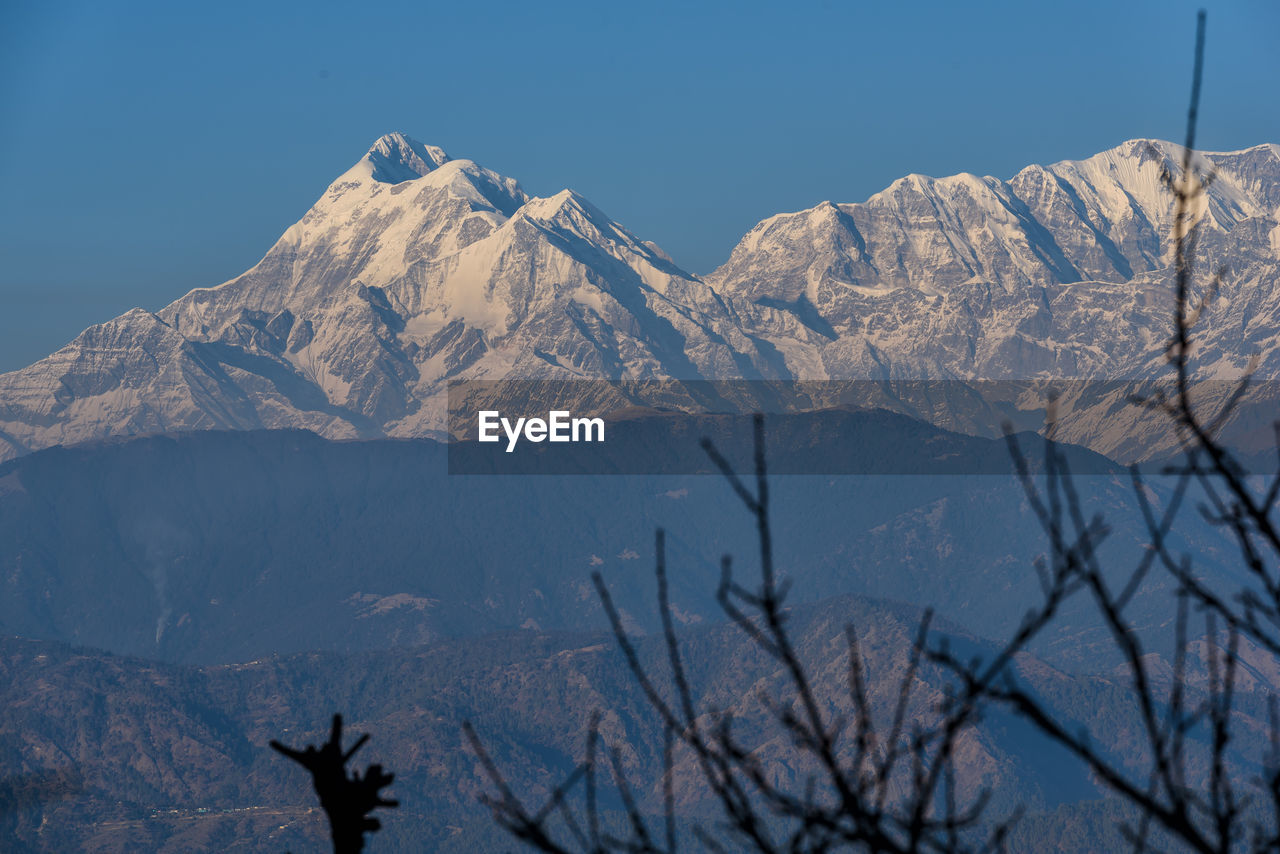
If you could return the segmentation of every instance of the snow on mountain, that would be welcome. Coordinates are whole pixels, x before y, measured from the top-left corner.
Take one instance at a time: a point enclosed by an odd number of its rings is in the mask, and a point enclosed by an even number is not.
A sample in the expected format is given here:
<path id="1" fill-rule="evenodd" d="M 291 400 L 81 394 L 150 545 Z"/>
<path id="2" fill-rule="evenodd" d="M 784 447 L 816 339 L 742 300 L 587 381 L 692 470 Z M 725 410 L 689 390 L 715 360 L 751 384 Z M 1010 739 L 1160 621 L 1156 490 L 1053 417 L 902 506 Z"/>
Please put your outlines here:
<path id="1" fill-rule="evenodd" d="M 1161 178 L 1163 170 L 1178 174 L 1184 150 L 1171 143 L 1135 139 L 1085 160 L 1027 167 L 1007 181 L 965 174 L 938 179 L 911 174 L 860 204 L 822 203 L 808 210 L 766 218 L 746 235 L 723 266 L 707 277 L 756 335 L 783 355 L 789 373 L 806 379 L 977 380 L 1057 381 L 1155 378 L 1164 375 L 1163 347 L 1172 329 L 1171 198 Z M 1238 152 L 1197 154 L 1196 165 L 1217 175 L 1194 214 L 1200 224 L 1196 285 L 1202 291 L 1219 267 L 1227 270 L 1221 290 L 1197 328 L 1197 376 L 1218 381 L 1241 377 L 1252 354 L 1261 357 L 1259 378 L 1280 379 L 1280 290 L 1280 146 L 1264 145 Z M 1062 437 L 1128 460 L 1172 451 L 1172 437 L 1161 417 L 1135 410 L 1127 400 L 1134 389 L 1078 389 L 1062 402 Z M 1273 382 L 1259 386 L 1253 404 L 1280 415 L 1280 397 Z M 1220 399 L 1225 385 L 1218 382 L 1205 396 Z"/>
<path id="2" fill-rule="evenodd" d="M 136 310 L 89 330 L 49 358 L 0 378 L 0 459 L 53 444 L 114 435 L 198 428 L 303 427 L 334 437 L 430 435 L 443 427 L 440 396 L 450 379 L 547 377 L 1047 380 L 1149 377 L 1157 373 L 1170 319 L 1168 237 L 1173 212 L 1160 173 L 1178 168 L 1183 150 L 1169 143 L 1136 139 L 1085 160 L 1027 167 L 1008 180 L 964 174 L 943 178 L 908 175 L 861 204 L 831 204 L 766 219 L 746 234 L 723 266 L 704 279 L 691 275 L 572 191 L 531 199 L 514 180 L 395 133 L 378 140 L 249 271 L 220 286 L 192 291 L 157 313 Z M 1280 295 L 1272 285 L 1280 272 L 1280 146 L 1264 145 L 1238 152 L 1197 154 L 1197 162 L 1218 174 L 1201 206 L 1200 270 L 1228 265 L 1229 273 L 1200 330 L 1199 364 L 1203 377 L 1237 377 L 1256 352 L 1268 377 L 1280 376 Z M 1097 450 L 1136 458 L 1152 449 L 1121 395 L 1105 401 L 1096 391 L 1083 395 L 1064 430 Z"/>
<path id="3" fill-rule="evenodd" d="M 861 204 L 822 204 L 800 213 L 771 216 L 752 229 L 708 281 L 729 299 L 754 307 L 752 322 L 786 354 L 793 372 L 813 378 L 871 376 L 1004 379 L 1131 376 L 1149 365 L 1153 344 L 1166 335 L 1169 320 L 1167 239 L 1171 224 L 1171 197 L 1160 181 L 1161 168 L 1177 171 L 1182 151 L 1170 143 L 1135 140 L 1086 160 L 1028 167 L 1008 181 L 965 174 L 938 179 L 910 174 Z M 1276 224 L 1280 161 L 1274 145 L 1198 160 L 1219 170 L 1207 197 L 1202 248 L 1217 256 L 1238 251 L 1232 244 L 1258 225 Z M 797 353 L 794 341 L 804 336 L 814 345 Z M 822 335 L 799 336 L 801 326 Z"/>
<path id="4" fill-rule="evenodd" d="M 773 216 L 749 231 L 723 266 L 706 277 L 757 335 L 783 355 L 789 373 L 808 379 L 885 379 L 1034 380 L 1043 386 L 1052 380 L 1148 379 L 1164 375 L 1163 347 L 1171 331 L 1171 255 L 1172 199 L 1160 174 L 1178 174 L 1184 150 L 1169 142 L 1133 140 L 1085 160 L 1029 166 L 1007 181 L 964 173 L 941 179 L 909 174 L 861 204 L 821 204 L 799 213 Z M 1216 177 L 1194 213 L 1199 224 L 1196 286 L 1202 293 L 1216 269 L 1227 269 L 1221 290 L 1197 328 L 1197 376 L 1214 380 L 1239 379 L 1253 354 L 1261 358 L 1260 379 L 1280 379 L 1280 291 L 1280 146 L 1264 145 L 1242 151 L 1195 155 L 1194 164 Z M 1061 437 L 1127 460 L 1172 452 L 1172 436 L 1163 419 L 1130 406 L 1131 389 L 1076 388 L 1062 403 Z M 1258 411 L 1280 415 L 1280 392 L 1267 382 L 1254 393 L 1252 416 L 1243 411 L 1238 424 L 1265 421 Z M 1224 382 L 1206 386 L 1206 399 L 1223 399 Z M 1255 423 L 1248 428 L 1255 444 L 1265 441 Z"/>
<path id="5" fill-rule="evenodd" d="M 218 287 L 194 290 L 155 314 L 137 310 L 88 331 L 47 360 L 0 378 L 0 459 L 54 443 L 157 430 L 303 426 L 334 437 L 428 434 L 444 426 L 440 392 L 456 377 L 593 376 L 618 378 L 768 375 L 771 368 L 708 285 L 686 273 L 571 190 L 546 199 L 530 198 L 513 180 L 395 133 L 380 139 L 358 163 L 338 178 L 250 271 Z"/>

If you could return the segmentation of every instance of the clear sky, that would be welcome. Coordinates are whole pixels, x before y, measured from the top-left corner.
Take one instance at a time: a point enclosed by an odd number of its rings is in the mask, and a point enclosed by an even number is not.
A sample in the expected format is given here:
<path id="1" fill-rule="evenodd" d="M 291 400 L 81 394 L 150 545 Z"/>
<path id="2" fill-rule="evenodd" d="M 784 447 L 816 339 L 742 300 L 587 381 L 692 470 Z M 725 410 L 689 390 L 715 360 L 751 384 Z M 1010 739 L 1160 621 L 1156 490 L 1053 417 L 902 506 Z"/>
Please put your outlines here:
<path id="1" fill-rule="evenodd" d="M 1220 151 L 1280 140 L 1280 3 L 1275 0 L 956 3 L 826 0 L 779 2 L 477 2 L 271 3 L 74 2 L 9 0 L 0 9 L 0 371 L 17 368 L 59 348 L 85 327 L 139 305 L 154 311 L 193 287 L 214 285 L 248 268 L 381 133 L 397 130 L 520 180 L 528 192 L 544 196 L 572 186 L 642 238 L 656 240 L 686 269 L 705 274 L 724 260 L 738 238 L 762 217 L 828 200 L 860 201 L 910 171 L 938 175 L 965 171 L 1008 177 L 1026 164 L 1084 157 L 1134 137 L 1182 138 L 1196 7 L 1210 12 L 1200 147 Z"/>

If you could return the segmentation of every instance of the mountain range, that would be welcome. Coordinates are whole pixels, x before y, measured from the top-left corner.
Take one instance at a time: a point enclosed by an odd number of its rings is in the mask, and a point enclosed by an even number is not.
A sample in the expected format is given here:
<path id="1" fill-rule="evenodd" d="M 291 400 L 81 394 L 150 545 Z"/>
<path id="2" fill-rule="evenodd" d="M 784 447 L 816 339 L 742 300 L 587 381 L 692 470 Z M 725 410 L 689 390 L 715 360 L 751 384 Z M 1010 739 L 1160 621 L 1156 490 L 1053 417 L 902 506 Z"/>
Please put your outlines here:
<path id="1" fill-rule="evenodd" d="M 653 531 L 665 528 L 673 574 L 671 587 L 682 625 L 692 627 L 725 619 L 716 597 L 722 554 L 737 554 L 746 580 L 754 578 L 752 521 L 722 478 L 695 474 L 527 476 L 458 476 L 444 473 L 445 446 L 433 440 L 326 441 L 306 431 L 200 431 L 51 448 L 0 465 L 0 631 L 182 664 L 224 664 L 312 650 L 349 653 L 521 630 L 592 631 L 605 624 L 590 576 L 599 571 L 630 626 L 649 633 L 660 629 L 653 607 Z M 976 637 L 1004 638 L 1043 594 L 1032 567 L 1046 539 L 1013 475 L 912 469 L 911 452 L 1009 460 L 1004 441 L 947 434 L 900 416 L 853 412 L 827 428 L 879 462 L 896 456 L 900 466 L 856 476 L 777 475 L 771 485 L 778 572 L 794 580 L 796 602 L 852 594 L 934 608 Z M 1085 512 L 1103 514 L 1112 528 L 1099 556 L 1119 574 L 1140 562 L 1148 539 L 1126 476 L 1102 471 L 1075 479 Z M 1036 652 L 1056 666 L 1093 670 L 1112 666 L 1109 637 L 1086 600 L 1067 603 Z M 1245 584 L 1223 531 L 1189 512 L 1169 542 L 1195 555 L 1204 583 L 1229 592 Z M 1136 626 L 1159 628 L 1167 615 L 1169 579 L 1153 576 L 1131 610 Z M 808 423 L 778 421 L 768 433 L 771 460 L 780 463 L 807 440 Z M 1155 501 L 1168 503 L 1172 486 L 1157 477 L 1147 482 Z M 899 437 L 899 444 L 849 441 L 860 434 Z M 673 440 L 661 430 L 636 455 Z M 1072 460 L 1073 470 L 1084 471 L 1088 453 Z M 1037 450 L 1023 444 L 1034 468 Z"/>
<path id="2" fill-rule="evenodd" d="M 1033 567 L 1046 539 L 1010 462 L 999 418 L 1038 428 L 1051 390 L 1061 390 L 1057 428 L 1083 509 L 1109 525 L 1097 557 L 1117 581 L 1149 555 L 1150 534 L 1118 461 L 1159 459 L 1174 450 L 1160 416 L 1129 404 L 1129 395 L 1162 375 L 1171 312 L 1170 199 L 1160 177 L 1182 161 L 1178 146 L 1139 139 L 1081 161 L 1027 167 L 1012 178 L 907 176 L 861 204 L 822 204 L 760 222 L 711 275 L 693 276 L 572 191 L 533 199 L 514 180 L 395 133 L 379 140 L 252 269 L 224 284 L 93 327 L 50 357 L 0 378 L 0 830 L 20 850 L 276 850 L 319 845 L 324 829 L 305 782 L 263 745 L 314 740 L 334 710 L 374 736 L 369 758 L 385 757 L 404 803 L 377 842 L 404 850 L 503 850 L 509 845 L 476 799 L 486 780 L 458 725 L 472 719 L 519 793 L 544 796 L 580 753 L 586 720 L 600 709 L 647 811 L 660 799 L 661 734 L 610 638 L 590 575 L 599 573 L 647 665 L 663 666 L 653 568 L 655 527 L 666 530 L 672 612 L 702 702 L 732 711 L 762 755 L 793 776 L 782 737 L 752 698 L 780 687 L 780 671 L 725 620 L 715 594 L 725 553 L 750 586 L 755 525 L 729 484 L 714 476 L 695 439 L 708 434 L 731 456 L 750 461 L 749 420 L 705 412 L 681 423 L 652 392 L 710 379 L 796 387 L 809 412 L 766 419 L 776 571 L 794 587 L 787 624 L 833 711 L 847 713 L 844 625 L 854 626 L 877 673 L 875 714 L 886 717 L 923 607 L 938 607 L 936 629 L 963 651 L 990 652 L 1044 596 Z M 1280 379 L 1276 277 L 1280 270 L 1280 146 L 1194 155 L 1216 178 L 1200 202 L 1196 292 L 1208 298 L 1196 336 L 1197 394 L 1222 400 L 1256 355 L 1258 379 Z M 496 477 L 479 456 L 473 476 L 452 472 L 460 442 L 447 443 L 446 395 L 458 380 L 540 389 L 558 380 L 627 380 L 586 386 L 595 405 L 626 407 L 600 468 L 548 477 Z M 1028 808 L 1010 850 L 1116 848 L 1117 803 L 1010 715 L 985 715 L 966 746 L 965 780 L 991 786 L 999 809 Z M 1071 598 L 1016 664 L 1026 684 L 1119 761 L 1140 763 L 1145 746 L 1112 635 L 1084 596 Z M 1156 571 L 1142 577 L 1125 612 L 1162 681 L 1184 657 L 1193 694 L 1212 680 L 1206 635 L 1169 640 L 1173 580 Z M 1202 514 L 1184 510 L 1166 545 L 1193 556 L 1201 582 L 1225 595 L 1253 584 L 1229 535 Z M 1266 748 L 1265 699 L 1280 683 L 1273 658 L 1248 648 L 1239 686 L 1243 733 L 1230 755 L 1232 773 L 1252 775 Z M 1270 443 L 1276 383 L 1259 382 L 1224 434 L 1252 452 Z M 695 767 L 683 759 L 675 780 L 681 822 L 706 816 Z M 913 716 L 941 697 L 941 675 L 921 669 Z M 1151 477 L 1142 488 L 1154 507 L 1179 501 L 1176 483 Z M 1035 479 L 1044 444 L 1015 435 Z M 1206 500 L 1192 483 L 1185 506 Z M 1229 261 L 1216 292 L 1207 282 Z"/>
<path id="3" fill-rule="evenodd" d="M 370 850 L 464 852 L 515 850 L 477 800 L 487 783 L 457 723 L 471 720 L 518 795 L 540 803 L 578 759 L 591 715 L 599 709 L 601 736 L 619 747 L 618 759 L 644 812 L 660 813 L 663 788 L 662 732 L 608 633 L 523 632 L 355 655 L 305 653 L 221 666 L 183 667 L 32 639 L 0 638 L 0 755 L 10 776 L 0 779 L 0 827 L 8 851 L 158 852 L 323 850 L 325 826 L 303 773 L 265 747 L 273 737 L 298 745 L 320 739 L 328 708 L 340 706 L 352 733 L 373 733 L 360 758 L 390 767 L 401 809 L 386 812 Z M 993 710 L 962 736 L 960 800 L 966 804 L 990 787 L 992 820 L 1025 811 L 1010 852 L 1115 850 L 1125 845 L 1102 786 L 1018 718 Z M 834 715 L 848 715 L 846 625 L 856 626 L 868 674 L 871 711 L 878 721 L 891 721 L 919 611 L 844 595 L 792 611 L 797 653 L 817 682 L 819 702 Z M 733 625 L 719 624 L 684 632 L 696 702 L 733 714 L 735 737 L 760 746 L 757 756 L 791 780 L 808 773 L 759 696 L 785 693 L 786 674 Z M 1098 733 L 1097 747 L 1113 757 L 1137 763 L 1145 752 L 1137 703 L 1125 690 L 1123 673 L 1077 678 L 1026 655 L 1017 664 L 1018 675 L 1066 721 Z M 1228 751 L 1231 773 L 1250 776 L 1266 746 L 1266 693 L 1275 690 L 1273 681 L 1245 680 L 1239 687 L 1243 735 Z M 674 805 L 686 840 L 695 821 L 714 834 L 721 827 L 692 752 L 677 748 L 673 770 Z M 924 666 L 911 678 L 910 720 L 930 719 L 947 682 L 937 668 Z M 989 654 L 992 647 L 939 621 L 934 630 L 961 651 Z M 660 636 L 637 641 L 639 660 L 659 672 L 667 654 Z M 601 798 L 607 828 L 622 817 L 618 799 L 606 789 Z M 1195 661 L 1192 697 L 1200 698 L 1205 668 Z M 843 739 L 838 753 L 847 762 L 853 739 Z M 1187 750 L 1204 749 L 1194 733 Z M 1094 810 L 1077 818 L 1067 808 Z"/>
<path id="4" fill-rule="evenodd" d="M 1060 403 L 1060 437 L 1127 462 L 1172 451 L 1167 429 L 1128 404 L 1129 390 L 1098 390 L 1091 382 L 1160 377 L 1171 315 L 1170 199 L 1160 175 L 1178 170 L 1183 149 L 1165 141 L 1133 140 L 1084 160 L 1027 167 L 1008 180 L 964 174 L 941 179 L 910 174 L 861 204 L 830 203 L 764 220 L 744 236 L 723 266 L 703 278 L 689 273 L 570 189 L 546 198 L 530 197 L 514 180 L 399 134 L 389 134 L 337 179 L 251 270 L 217 287 L 194 290 L 157 312 L 136 309 L 85 331 L 74 342 L 25 369 L 0 376 L 0 460 L 45 447 L 114 436 L 203 429 L 304 428 L 330 438 L 441 436 L 445 430 L 443 394 L 450 381 L 522 378 L 1014 381 L 1035 390 L 1057 381 L 1087 381 Z M 1280 356 L 1272 332 L 1280 321 L 1280 297 L 1272 286 L 1280 269 L 1280 145 L 1263 145 L 1236 152 L 1196 154 L 1195 163 L 1217 176 L 1199 203 L 1199 271 L 1230 265 L 1197 331 L 1197 377 L 1232 381 L 1257 357 L 1259 378 L 1280 378 Z M 1244 445 L 1270 442 L 1257 406 L 1276 405 L 1271 385 L 1261 384 L 1254 408 L 1245 407 L 1233 426 Z M 945 413 L 907 405 L 904 412 L 952 427 Z M 1035 410 L 1044 406 L 1014 394 L 1011 403 Z"/>

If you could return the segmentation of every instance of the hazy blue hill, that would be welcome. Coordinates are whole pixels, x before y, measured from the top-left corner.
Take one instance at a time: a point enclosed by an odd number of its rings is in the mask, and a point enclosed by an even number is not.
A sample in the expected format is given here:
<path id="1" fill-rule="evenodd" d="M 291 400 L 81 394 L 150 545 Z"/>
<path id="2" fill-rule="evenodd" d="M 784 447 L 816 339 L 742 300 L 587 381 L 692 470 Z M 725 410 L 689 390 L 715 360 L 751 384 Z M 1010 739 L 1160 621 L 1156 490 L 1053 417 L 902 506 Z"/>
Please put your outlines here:
<path id="1" fill-rule="evenodd" d="M 192 433 L 51 449 L 0 466 L 0 565 L 6 567 L 0 609 L 0 778 L 10 808 L 0 816 L 0 831 L 39 851 L 277 851 L 315 848 L 323 831 L 304 776 L 264 747 L 273 736 L 297 744 L 319 739 L 334 710 L 376 738 L 365 759 L 391 765 L 404 806 L 378 842 L 382 850 L 509 850 L 475 799 L 485 783 L 458 726 L 471 718 L 520 792 L 546 794 L 577 757 L 591 712 L 602 709 L 606 734 L 620 745 L 646 808 L 656 808 L 661 734 L 615 650 L 589 578 L 598 569 L 636 632 L 654 629 L 653 527 L 667 527 L 674 602 L 700 703 L 733 710 L 744 735 L 789 774 L 800 774 L 755 699 L 757 689 L 783 691 L 779 672 L 721 620 L 712 596 L 722 553 L 733 552 L 745 583 L 754 578 L 754 531 L 720 476 L 450 476 L 444 447 L 428 440 L 331 442 L 304 431 Z M 771 480 L 778 565 L 796 584 L 790 630 L 832 710 L 846 703 L 844 625 L 852 623 L 864 640 L 877 714 L 887 716 L 922 605 L 936 605 L 956 651 L 988 652 L 1038 594 L 1030 563 L 1045 544 L 1017 483 L 1007 475 L 777 476 Z M 1056 838 L 1064 850 L 1087 850 L 1098 817 L 1113 814 L 1091 783 L 1016 720 L 996 712 L 985 715 L 960 779 L 994 785 L 996 810 L 1022 803 L 1037 816 L 1022 842 Z M 1098 735 L 1107 750 L 1132 761 L 1143 755 L 1132 705 L 1103 651 L 1111 645 L 1086 608 L 1071 606 L 1021 667 L 1024 677 L 1064 718 Z M 845 412 L 824 426 L 832 437 L 867 436 L 867 442 L 815 442 L 811 421 L 771 421 L 769 440 L 781 460 L 801 452 L 871 456 L 896 472 L 941 455 L 1006 453 L 1003 442 L 956 435 L 885 413 Z M 1096 474 L 1076 479 L 1088 512 L 1100 511 L 1113 523 L 1105 560 L 1119 569 L 1142 552 L 1144 534 L 1124 475 Z M 1174 546 L 1194 550 L 1207 579 L 1223 579 L 1217 533 L 1189 513 Z M 682 821 L 703 815 L 708 804 L 692 762 L 677 766 Z M 1139 628 L 1160 624 L 1170 605 L 1157 574 L 1132 608 Z M 1238 700 L 1249 732 L 1266 733 L 1263 673 Z M 924 673 L 910 714 L 926 717 L 942 686 L 936 673 Z M 627 453 L 657 452 L 668 434 L 639 431 L 628 438 Z M 1264 748 L 1241 739 L 1231 760 L 1242 775 Z M 641 643 L 645 662 L 660 670 L 664 651 L 652 636 Z M 1189 691 L 1204 677 L 1193 650 Z M 1071 453 L 1081 468 L 1100 463 L 1094 455 Z M 919 441 L 885 443 L 886 433 Z"/>
<path id="2" fill-rule="evenodd" d="M 646 810 L 660 804 L 661 735 L 609 635 L 521 632 L 349 655 L 305 653 L 239 665 L 196 667 L 156 663 L 43 641 L 0 638 L 0 746 L 0 778 L 7 782 L 42 774 L 63 784 L 33 791 L 0 817 L 0 827 L 39 851 L 312 850 L 324 831 L 304 774 L 265 747 L 271 737 L 299 745 L 322 738 L 331 711 L 343 710 L 351 731 L 374 734 L 361 759 L 383 762 L 398 774 L 393 790 L 404 806 L 389 815 L 375 851 L 509 850 L 475 799 L 485 780 L 459 729 L 462 719 L 472 720 L 518 793 L 544 795 L 580 754 L 590 714 L 601 709 L 603 735 L 623 748 L 623 760 Z M 875 715 L 888 720 L 919 612 L 852 597 L 839 597 L 796 609 L 791 622 L 801 656 L 818 679 L 820 700 L 838 714 L 846 709 L 844 625 L 853 624 L 863 640 Z M 1099 797 L 1093 785 L 1018 723 L 997 713 L 986 716 L 965 756 L 964 778 L 995 787 L 994 809 L 1007 812 L 1018 802 L 1034 812 Z M 699 704 L 734 710 L 738 735 L 769 761 L 781 761 L 790 752 L 756 699 L 756 690 L 781 691 L 781 674 L 735 628 L 719 625 L 683 633 Z M 1137 714 L 1120 686 L 1106 679 L 1071 679 L 1028 659 L 1022 675 L 1071 721 L 1090 726 L 1108 750 L 1142 750 L 1123 741 Z M 691 756 L 676 757 L 678 809 L 686 820 L 704 815 L 708 805 Z M 911 715 L 927 720 L 941 682 L 927 667 L 912 694 Z M 943 623 L 939 627 L 959 650 L 989 651 L 989 646 Z M 665 649 L 652 637 L 639 645 L 642 661 L 659 673 Z M 791 759 L 788 774 L 805 772 Z"/>
<path id="3" fill-rule="evenodd" d="M 713 598 L 721 554 L 734 552 L 749 575 L 754 547 L 750 522 L 723 480 L 716 476 L 449 476 L 443 446 L 429 440 L 331 442 L 302 431 L 194 433 L 49 449 L 0 466 L 0 566 L 5 567 L 0 613 L 2 631 L 171 661 L 227 663 L 298 651 L 377 649 L 511 629 L 596 630 L 604 625 L 589 573 L 602 571 L 634 625 L 652 628 L 652 537 L 657 524 L 669 529 L 675 602 L 688 625 L 719 617 Z M 956 475 L 779 476 L 773 482 L 777 555 L 802 600 L 851 593 L 932 606 L 980 636 L 1002 638 L 1039 591 L 1030 563 L 1045 545 L 1018 485 L 1007 475 Z M 807 446 L 808 452 L 862 454 L 882 462 L 893 446 L 884 439 L 914 429 L 921 442 L 898 444 L 898 470 L 908 470 L 919 453 L 1008 454 L 1003 442 L 952 434 L 888 413 L 839 413 L 830 436 L 879 431 L 877 442 Z M 1080 487 L 1115 528 L 1107 552 L 1118 568 L 1142 553 L 1143 532 L 1128 484 L 1122 475 L 1079 478 Z M 1216 574 L 1217 535 L 1191 513 L 1178 541 L 1207 557 L 1203 571 Z M 1093 636 L 1086 614 L 1065 613 L 1059 631 L 1072 638 L 1070 656 L 1089 662 Z M 781 460 L 797 454 L 811 424 L 783 421 L 771 428 L 770 443 Z M 632 437 L 629 453 L 647 452 L 642 435 Z M 1161 597 L 1148 612 L 1155 621 L 1167 604 Z M 1081 465 L 1101 459 L 1081 451 Z"/>

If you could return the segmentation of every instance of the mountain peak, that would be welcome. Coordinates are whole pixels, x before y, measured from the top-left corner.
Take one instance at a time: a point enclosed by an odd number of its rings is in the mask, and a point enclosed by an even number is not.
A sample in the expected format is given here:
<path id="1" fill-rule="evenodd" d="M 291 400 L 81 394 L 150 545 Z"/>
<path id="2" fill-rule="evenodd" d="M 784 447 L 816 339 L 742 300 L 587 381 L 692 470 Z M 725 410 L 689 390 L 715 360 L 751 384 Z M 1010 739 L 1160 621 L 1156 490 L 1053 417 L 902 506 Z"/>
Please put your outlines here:
<path id="1" fill-rule="evenodd" d="M 554 217 L 567 207 L 586 210 L 593 210 L 594 206 L 584 198 L 574 191 L 566 188 L 548 197 L 534 197 L 527 202 L 522 211 L 529 217 L 541 219 Z"/>
<path id="2" fill-rule="evenodd" d="M 423 144 L 399 132 L 393 132 L 380 137 L 369 150 L 364 159 L 372 166 L 371 177 L 376 181 L 393 184 L 422 177 L 451 159 L 441 148 Z"/>
<path id="3" fill-rule="evenodd" d="M 558 223 L 562 226 L 567 225 L 579 232 L 584 226 L 604 234 L 612 234 L 618 232 L 621 226 L 579 193 L 570 189 L 563 189 L 552 196 L 531 198 L 519 211 L 527 219 L 546 224 Z"/>
<path id="4" fill-rule="evenodd" d="M 347 170 L 252 269 L 219 287 L 195 290 L 155 314 L 138 309 L 90 329 L 71 346 L 24 370 L 0 376 L 0 460 L 48 445 L 130 432 L 248 426 L 306 428 L 330 437 L 430 435 L 444 428 L 440 394 L 452 379 L 555 376 L 830 379 L 1116 379 L 1146 376 L 1163 366 L 1149 348 L 1166 333 L 1172 203 L 1161 176 L 1179 146 L 1136 138 L 1086 159 L 1029 167 L 1007 181 L 965 173 L 937 179 L 911 174 L 863 203 L 820 202 L 808 210 L 766 218 L 745 235 L 724 265 L 705 278 L 689 276 L 571 189 L 532 199 L 513 180 L 400 134 L 387 134 Z M 1205 376 L 1230 377 L 1242 355 L 1263 346 L 1267 376 L 1280 376 L 1280 348 L 1265 349 L 1280 321 L 1270 283 L 1280 278 L 1276 223 L 1280 209 L 1280 148 L 1265 146 L 1204 158 L 1218 175 L 1198 209 L 1204 269 L 1241 259 L 1223 285 L 1223 303 L 1203 331 Z M 1131 420 L 1086 435 L 1087 425 L 1115 422 L 1106 402 L 1078 423 L 1082 440 L 1132 456 L 1152 453 Z"/>

